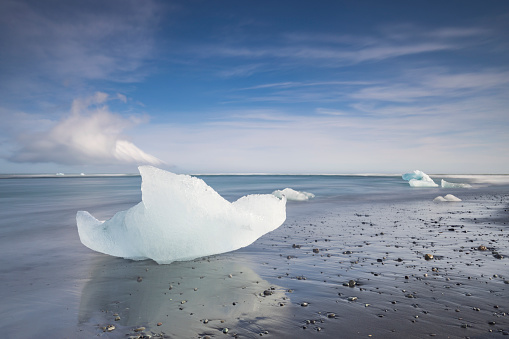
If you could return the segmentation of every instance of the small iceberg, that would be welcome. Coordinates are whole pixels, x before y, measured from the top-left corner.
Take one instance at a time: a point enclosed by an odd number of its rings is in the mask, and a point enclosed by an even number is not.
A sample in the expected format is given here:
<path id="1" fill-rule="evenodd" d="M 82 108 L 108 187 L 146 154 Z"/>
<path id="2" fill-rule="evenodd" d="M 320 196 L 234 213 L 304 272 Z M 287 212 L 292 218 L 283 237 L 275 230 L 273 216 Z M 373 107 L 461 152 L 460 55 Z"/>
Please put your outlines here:
<path id="1" fill-rule="evenodd" d="M 179 175 L 150 166 L 140 166 L 139 170 L 142 178 L 142 201 L 130 209 L 116 213 L 112 218 L 106 221 L 99 221 L 88 212 L 79 211 L 76 216 L 78 231 L 81 242 L 92 250 L 114 256 L 135 260 L 152 259 L 158 263 L 164 264 L 232 251 L 249 245 L 263 235 L 278 228 L 286 220 L 286 197 L 278 198 L 271 194 L 246 195 L 231 204 L 201 179 L 186 175 Z"/>
<path id="2" fill-rule="evenodd" d="M 402 177 L 404 180 L 409 181 L 409 185 L 412 187 L 439 187 L 439 185 L 434 182 L 428 175 L 423 172 L 419 170 L 415 170 L 414 172 L 410 173 L 403 174 Z"/>
<path id="3" fill-rule="evenodd" d="M 435 202 L 458 202 L 462 201 L 462 200 L 451 194 L 447 194 L 445 197 L 439 196 L 432 200 Z"/>
<path id="4" fill-rule="evenodd" d="M 290 188 L 286 188 L 282 190 L 277 190 L 272 193 L 275 196 L 281 199 L 285 196 L 288 201 L 292 200 L 293 201 L 306 201 L 315 197 L 315 195 L 314 194 L 302 191 L 297 191 Z"/>
<path id="5" fill-rule="evenodd" d="M 442 179 L 441 182 L 441 187 L 444 188 L 469 188 L 473 187 L 469 184 L 463 183 L 454 183 L 448 182 Z"/>

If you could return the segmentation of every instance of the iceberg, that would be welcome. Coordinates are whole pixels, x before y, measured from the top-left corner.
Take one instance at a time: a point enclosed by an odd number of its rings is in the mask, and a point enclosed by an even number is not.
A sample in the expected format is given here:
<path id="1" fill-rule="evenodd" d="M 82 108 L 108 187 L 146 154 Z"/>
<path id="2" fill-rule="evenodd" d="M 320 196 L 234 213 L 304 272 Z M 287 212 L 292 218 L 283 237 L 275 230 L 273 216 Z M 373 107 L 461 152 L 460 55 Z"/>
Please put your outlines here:
<path id="1" fill-rule="evenodd" d="M 272 193 L 275 196 L 281 199 L 285 196 L 287 200 L 300 201 L 306 201 L 315 197 L 315 195 L 314 194 L 302 191 L 297 191 L 290 188 L 286 188 L 282 190 L 277 190 Z"/>
<path id="2" fill-rule="evenodd" d="M 142 201 L 128 210 L 118 212 L 110 220 L 100 221 L 85 211 L 79 211 L 76 216 L 78 231 L 81 242 L 92 250 L 114 256 L 137 260 L 152 259 L 161 265 L 177 261 L 191 260 L 200 257 L 228 252 L 250 245 L 261 236 L 278 228 L 286 220 L 286 197 L 278 198 L 270 194 L 259 194 L 243 196 L 231 204 L 201 179 L 186 175 L 179 175 L 150 166 L 140 166 L 139 170 L 142 178 Z"/>
<path id="3" fill-rule="evenodd" d="M 410 173 L 403 174 L 402 177 L 405 180 L 409 181 L 409 185 L 412 187 L 438 187 L 439 185 L 434 182 L 428 175 L 423 172 L 419 170 L 415 170 L 414 172 Z"/>
<path id="4" fill-rule="evenodd" d="M 441 182 L 441 187 L 444 188 L 469 188 L 473 187 L 469 184 L 463 183 L 454 183 L 448 182 L 442 179 Z"/>
<path id="5" fill-rule="evenodd" d="M 462 200 L 451 194 L 447 194 L 445 197 L 439 196 L 438 196 L 432 201 L 437 202 L 458 202 L 462 201 Z"/>

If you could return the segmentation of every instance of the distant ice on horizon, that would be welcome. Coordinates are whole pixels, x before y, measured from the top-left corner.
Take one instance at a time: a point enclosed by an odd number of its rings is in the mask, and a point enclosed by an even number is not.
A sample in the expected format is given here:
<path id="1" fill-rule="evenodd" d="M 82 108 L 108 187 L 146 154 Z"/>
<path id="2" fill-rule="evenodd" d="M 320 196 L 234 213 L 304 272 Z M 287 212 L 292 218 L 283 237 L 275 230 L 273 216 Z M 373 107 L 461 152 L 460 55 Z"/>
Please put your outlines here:
<path id="1" fill-rule="evenodd" d="M 275 196 L 281 199 L 281 198 L 285 197 L 289 201 L 306 201 L 315 197 L 316 196 L 312 193 L 301 191 L 297 191 L 293 189 L 289 188 L 286 188 L 282 190 L 277 190 L 272 193 Z"/>
<path id="2" fill-rule="evenodd" d="M 402 177 L 404 180 L 409 181 L 409 185 L 412 187 L 438 187 L 439 185 L 434 182 L 428 175 L 423 172 L 419 170 L 415 170 L 414 172 L 410 173 L 403 174 Z"/>
<path id="3" fill-rule="evenodd" d="M 200 257 L 232 251 L 249 245 L 263 235 L 279 227 L 286 220 L 286 197 L 278 198 L 271 194 L 257 194 L 244 196 L 231 204 L 201 179 L 187 175 L 179 175 L 150 166 L 140 166 L 139 170 L 142 178 L 142 201 L 130 209 L 116 213 L 112 218 L 106 221 L 99 221 L 88 212 L 79 211 L 76 216 L 78 231 L 81 242 L 92 250 L 114 256 L 137 260 L 152 259 L 162 265 L 177 261 L 191 260 Z"/>
<path id="4" fill-rule="evenodd" d="M 441 182 L 441 187 L 444 188 L 469 188 L 473 187 L 469 184 L 463 183 L 454 183 L 448 182 L 442 179 Z"/>

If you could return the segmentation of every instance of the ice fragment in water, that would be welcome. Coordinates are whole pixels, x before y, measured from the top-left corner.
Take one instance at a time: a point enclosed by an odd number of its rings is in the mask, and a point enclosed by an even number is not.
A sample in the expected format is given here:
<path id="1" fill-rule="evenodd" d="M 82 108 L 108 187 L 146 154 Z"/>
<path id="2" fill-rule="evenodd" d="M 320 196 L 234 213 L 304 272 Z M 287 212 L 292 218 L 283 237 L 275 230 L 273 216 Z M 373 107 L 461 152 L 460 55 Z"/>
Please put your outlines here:
<path id="1" fill-rule="evenodd" d="M 270 194 L 247 195 L 232 203 L 227 201 L 201 179 L 185 175 L 178 175 L 150 166 L 140 166 L 139 170 L 142 177 L 142 201 L 130 209 L 116 213 L 112 218 L 106 221 L 99 221 L 88 212 L 79 211 L 76 216 L 79 235 L 82 243 L 93 250 L 114 256 L 137 260 L 152 259 L 159 263 L 188 260 L 200 257 L 232 251 L 249 245 L 263 235 L 279 227 L 286 220 L 286 197 L 278 198 Z"/>
<path id="2" fill-rule="evenodd" d="M 282 190 L 277 190 L 272 193 L 275 197 L 281 198 L 285 196 L 287 200 L 300 201 L 305 201 L 314 198 L 315 196 L 314 194 L 302 191 L 297 191 L 290 188 L 286 188 Z"/>
<path id="3" fill-rule="evenodd" d="M 415 170 L 414 172 L 410 173 L 403 174 L 402 177 L 405 180 L 409 181 L 409 185 L 412 187 L 438 187 L 438 183 L 437 185 L 428 175 L 423 172 L 419 170 Z"/>
<path id="4" fill-rule="evenodd" d="M 469 188 L 473 187 L 469 184 L 463 183 L 454 183 L 448 182 L 442 179 L 441 182 L 441 187 L 444 188 Z"/>
<path id="5" fill-rule="evenodd" d="M 438 202 L 457 202 L 462 201 L 462 200 L 451 194 L 448 194 L 444 197 L 440 196 L 436 197 L 433 201 Z"/>

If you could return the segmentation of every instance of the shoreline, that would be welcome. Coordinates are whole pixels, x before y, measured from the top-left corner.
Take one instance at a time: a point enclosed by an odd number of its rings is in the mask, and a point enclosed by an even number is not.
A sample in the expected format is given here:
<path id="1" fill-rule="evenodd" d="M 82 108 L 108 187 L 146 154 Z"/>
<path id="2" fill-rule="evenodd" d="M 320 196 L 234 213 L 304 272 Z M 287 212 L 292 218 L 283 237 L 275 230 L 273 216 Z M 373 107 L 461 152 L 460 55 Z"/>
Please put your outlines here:
<path id="1" fill-rule="evenodd" d="M 325 213 L 315 210 L 303 217 L 308 208 L 303 204 L 289 204 L 289 219 L 277 230 L 266 235 L 249 247 L 233 252 L 187 262 L 177 262 L 170 265 L 157 265 L 152 262 L 131 262 L 116 258 L 104 257 L 84 289 L 80 309 L 81 324 L 88 334 L 136 338 L 148 333 L 153 337 L 243 337 L 270 336 L 276 338 L 315 337 L 336 337 L 340 332 L 342 337 L 417 338 L 428 336 L 443 338 L 488 337 L 509 333 L 508 305 L 503 302 L 509 296 L 508 233 L 500 225 L 509 221 L 500 205 L 506 206 L 509 195 L 472 194 L 468 201 L 449 203 L 411 201 L 406 204 L 377 202 L 372 204 L 343 206 Z M 117 328 L 110 332 L 101 329 L 109 324 Z M 114 291 L 104 290 L 105 284 L 116 286 Z M 497 219 L 493 219 L 493 208 L 498 208 Z M 425 254 L 433 254 L 433 260 L 425 260 Z M 100 320 L 98 325 L 93 326 L 90 319 Z M 487 251 L 477 250 L 480 245 L 487 246 Z M 493 252 L 501 253 L 503 259 L 497 259 Z M 293 209 L 299 209 L 300 213 L 291 213 Z M 83 300 L 95 300 L 98 305 Z M 121 319 L 114 321 L 116 313 Z M 142 326 L 145 330 L 136 332 Z"/>
<path id="2" fill-rule="evenodd" d="M 7 208 L 2 211 L 2 263 L 0 271 L 2 305 L 0 309 L 2 334 L 10 338 L 141 338 L 145 336 L 169 338 L 252 338 L 257 337 L 288 338 L 304 337 L 331 338 L 421 338 L 429 336 L 441 338 L 498 338 L 509 331 L 509 273 L 509 185 L 480 186 L 471 189 L 413 188 L 394 180 L 369 181 L 267 181 L 215 182 L 231 199 L 246 189 L 252 193 L 286 184 L 317 194 L 317 198 L 304 202 L 287 202 L 287 219 L 282 226 L 241 250 L 189 261 L 158 266 L 154 261 L 130 261 L 93 252 L 81 244 L 76 229 L 76 208 L 88 208 L 100 217 L 111 217 L 112 212 L 128 209 L 140 200 L 139 181 L 131 180 L 98 180 L 95 185 L 82 185 L 82 181 L 40 181 L 38 185 L 7 186 Z M 461 202 L 433 202 L 434 197 L 451 193 L 460 198 Z M 433 260 L 426 260 L 425 254 L 433 254 Z"/>

